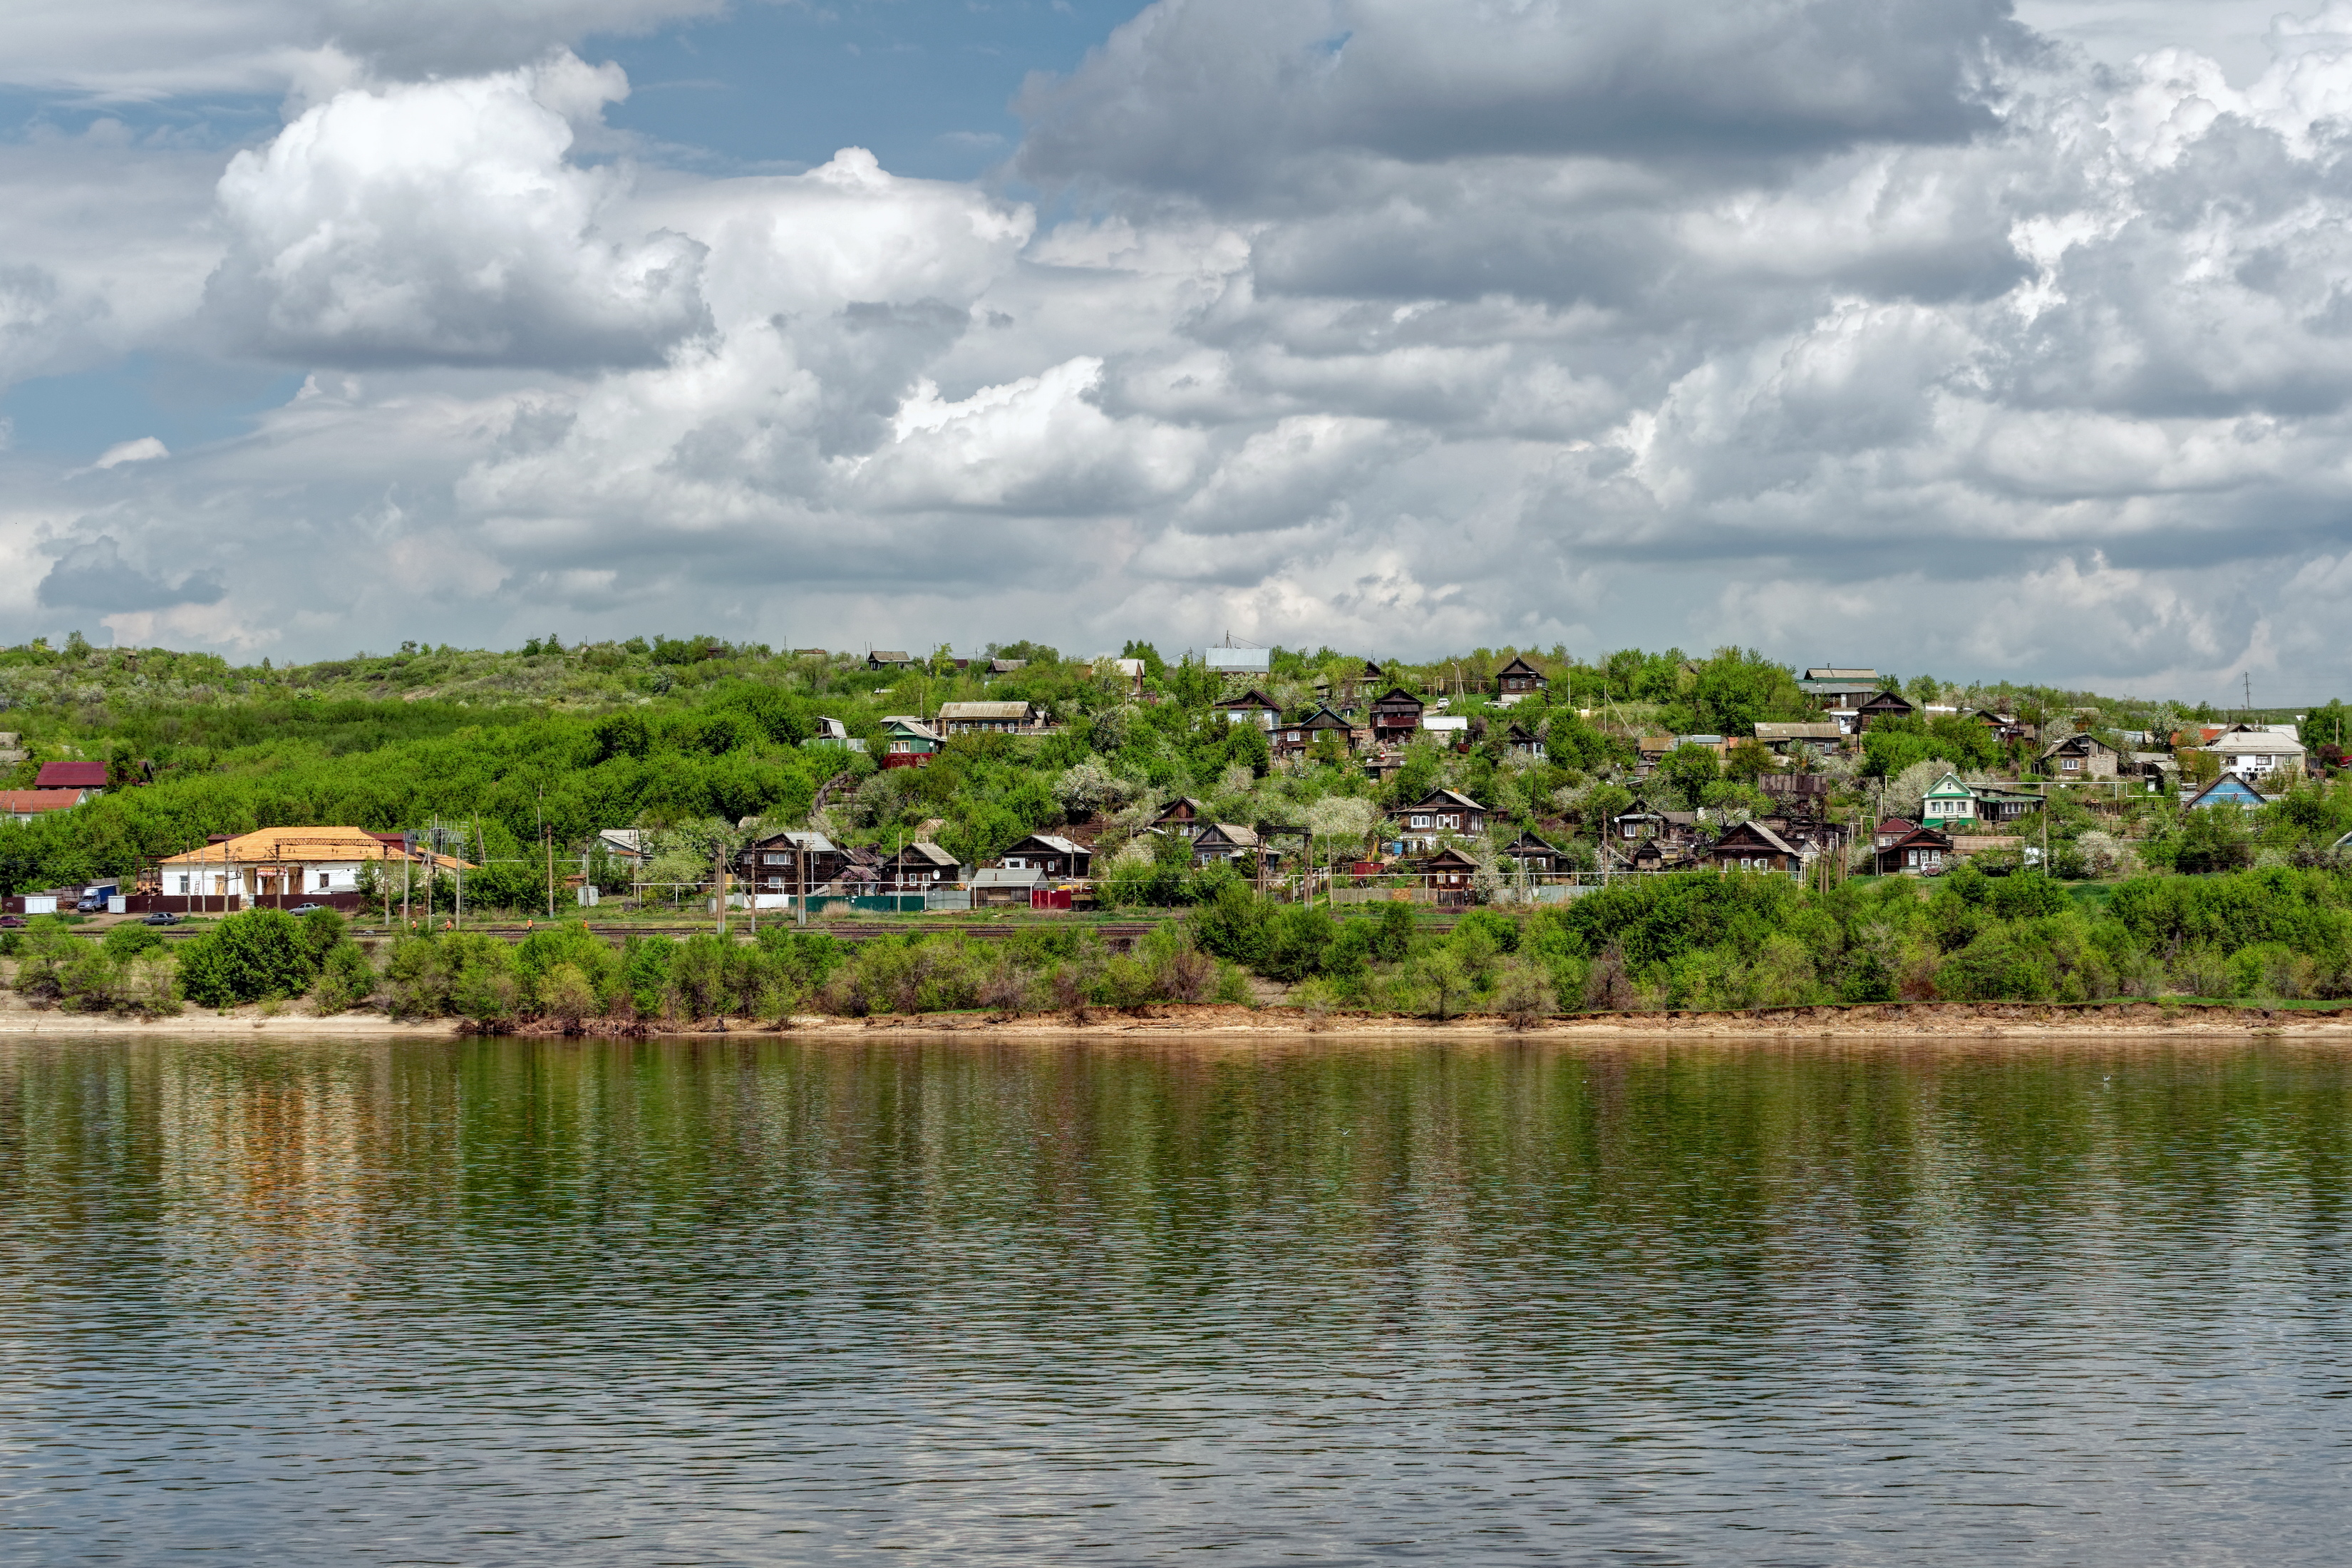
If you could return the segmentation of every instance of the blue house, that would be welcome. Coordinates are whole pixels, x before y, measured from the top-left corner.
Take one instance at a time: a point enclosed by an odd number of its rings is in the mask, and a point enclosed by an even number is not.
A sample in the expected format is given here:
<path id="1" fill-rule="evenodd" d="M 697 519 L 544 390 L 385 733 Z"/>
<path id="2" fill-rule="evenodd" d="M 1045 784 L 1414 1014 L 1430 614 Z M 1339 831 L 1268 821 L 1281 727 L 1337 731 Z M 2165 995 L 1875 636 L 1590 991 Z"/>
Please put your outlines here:
<path id="1" fill-rule="evenodd" d="M 2225 773 L 2186 803 L 2189 809 L 2226 805 L 2247 809 L 2268 804 L 2267 797 L 2233 773 Z"/>

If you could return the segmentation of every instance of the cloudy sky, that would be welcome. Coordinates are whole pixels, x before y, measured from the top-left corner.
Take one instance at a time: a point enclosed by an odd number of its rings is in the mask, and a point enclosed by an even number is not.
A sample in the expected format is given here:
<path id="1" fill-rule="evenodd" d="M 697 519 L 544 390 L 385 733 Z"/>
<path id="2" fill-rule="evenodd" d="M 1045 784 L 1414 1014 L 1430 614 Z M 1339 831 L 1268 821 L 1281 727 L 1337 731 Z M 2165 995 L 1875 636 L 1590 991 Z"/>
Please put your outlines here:
<path id="1" fill-rule="evenodd" d="M 961 647 L 1031 636 L 1084 654 L 1140 634 L 1173 647 L 1238 637 L 1409 655 L 1476 644 L 1756 646 L 1786 658 L 2220 698 L 2251 671 L 2259 701 L 2314 700 L 2352 684 L 2341 614 L 2352 563 L 2352 3 L 2306 16 L 2226 0 L 1166 0 L 1139 9 L 1094 0 L 11 0 L 0 41 L 0 639 L 61 634 L 303 658 L 397 645 L 709 630 L 785 646 Z"/>

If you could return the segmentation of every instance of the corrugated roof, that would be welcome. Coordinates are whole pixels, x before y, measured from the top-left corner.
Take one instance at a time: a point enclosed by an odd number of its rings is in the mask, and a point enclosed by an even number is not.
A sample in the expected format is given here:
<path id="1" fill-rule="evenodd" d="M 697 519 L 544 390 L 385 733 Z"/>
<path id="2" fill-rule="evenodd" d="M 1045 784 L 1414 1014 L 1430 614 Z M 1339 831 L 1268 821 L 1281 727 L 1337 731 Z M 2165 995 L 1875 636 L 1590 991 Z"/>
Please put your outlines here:
<path id="1" fill-rule="evenodd" d="M 43 763 L 35 784 L 37 789 L 102 789 L 108 786 L 108 765 L 101 762 L 74 761 L 58 761 Z"/>
<path id="2" fill-rule="evenodd" d="M 1043 870 L 1033 868 L 1010 868 L 998 867 L 983 868 L 976 872 L 971 882 L 974 889 L 992 887 L 1030 887 L 1045 879 L 1046 874 Z"/>
<path id="3" fill-rule="evenodd" d="M 1032 710 L 1032 705 L 1023 701 L 965 701 L 945 703 L 940 706 L 938 715 L 939 721 L 1010 720 L 1019 721 L 1027 720 Z"/>
<path id="4" fill-rule="evenodd" d="M 1754 726 L 1756 739 L 1759 741 L 1812 739 L 1836 740 L 1843 736 L 1843 729 L 1834 721 L 1806 722 L 1759 721 Z"/>
<path id="5" fill-rule="evenodd" d="M 72 808 L 81 802 L 80 792 L 71 789 L 0 790 L 0 808 L 13 814 L 26 815 Z"/>

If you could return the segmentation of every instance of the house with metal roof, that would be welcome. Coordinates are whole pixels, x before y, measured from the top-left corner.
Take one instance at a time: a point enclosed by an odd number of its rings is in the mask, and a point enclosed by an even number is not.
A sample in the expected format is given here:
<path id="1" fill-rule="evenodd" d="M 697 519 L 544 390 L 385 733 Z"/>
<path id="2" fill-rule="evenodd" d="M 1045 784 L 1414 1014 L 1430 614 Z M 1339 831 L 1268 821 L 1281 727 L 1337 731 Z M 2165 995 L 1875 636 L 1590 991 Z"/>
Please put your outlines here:
<path id="1" fill-rule="evenodd" d="M 34 785 L 37 791 L 69 790 L 80 792 L 85 798 L 101 793 L 109 787 L 108 765 L 102 762 L 79 761 L 53 761 L 41 765 Z"/>
<path id="2" fill-rule="evenodd" d="M 1090 874 L 1093 850 L 1064 837 L 1033 833 L 1009 847 L 998 862 L 1002 868 L 1015 869 L 1037 868 L 1050 878 L 1084 879 Z"/>
<path id="3" fill-rule="evenodd" d="M 1033 732 L 1042 727 L 1042 714 L 1034 704 L 1025 701 L 960 701 L 942 704 L 937 713 L 936 728 L 941 734 L 950 737 L 962 734 Z"/>
<path id="4" fill-rule="evenodd" d="M 68 810 L 84 802 L 85 792 L 70 789 L 0 791 L 0 815 L 19 825 L 24 825 L 58 811 Z"/>

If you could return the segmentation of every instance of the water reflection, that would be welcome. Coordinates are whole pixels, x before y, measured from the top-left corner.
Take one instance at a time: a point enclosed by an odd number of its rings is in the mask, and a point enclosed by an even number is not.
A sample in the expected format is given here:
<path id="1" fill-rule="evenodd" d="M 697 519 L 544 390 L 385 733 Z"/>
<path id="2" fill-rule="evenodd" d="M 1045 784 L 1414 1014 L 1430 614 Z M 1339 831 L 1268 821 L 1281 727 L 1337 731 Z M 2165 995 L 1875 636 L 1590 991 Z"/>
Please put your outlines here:
<path id="1" fill-rule="evenodd" d="M 1273 1048 L 761 1040 L 621 1045 L 0 1042 L 0 1556 L 11 1561 L 506 1563 L 1129 1562 L 1214 1549 L 1225 1562 L 2332 1562 L 2346 1531 L 2347 1062 L 2299 1046 L 2164 1048 L 1280 1046 Z"/>

